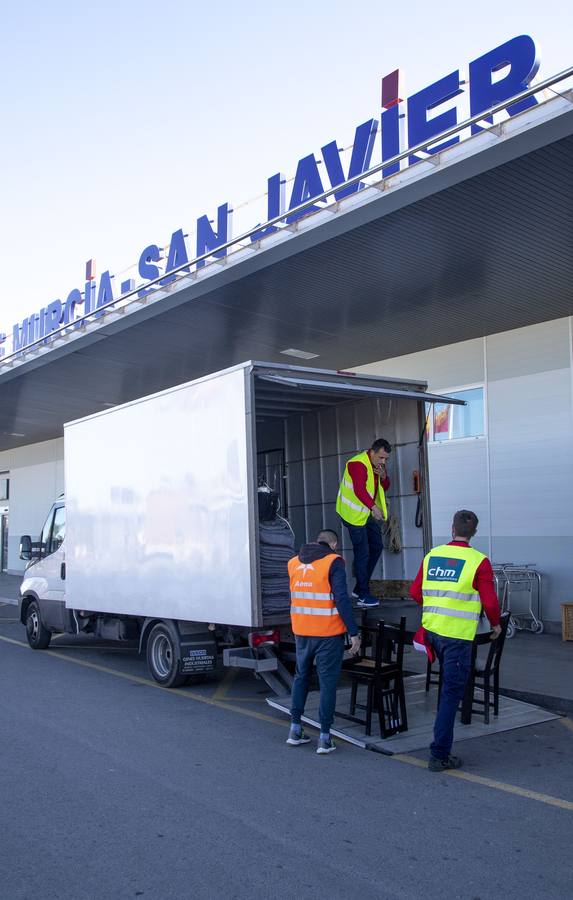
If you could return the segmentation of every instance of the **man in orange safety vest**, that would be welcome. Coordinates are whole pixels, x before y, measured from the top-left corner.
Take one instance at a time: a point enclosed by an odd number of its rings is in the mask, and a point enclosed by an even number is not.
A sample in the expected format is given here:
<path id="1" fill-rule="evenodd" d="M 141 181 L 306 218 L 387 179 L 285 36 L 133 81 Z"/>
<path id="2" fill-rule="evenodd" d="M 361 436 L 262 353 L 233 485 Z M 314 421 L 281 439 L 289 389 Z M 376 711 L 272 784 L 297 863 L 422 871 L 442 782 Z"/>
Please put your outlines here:
<path id="1" fill-rule="evenodd" d="M 337 684 L 341 669 L 344 651 L 344 636 L 347 631 L 350 636 L 352 652 L 356 654 L 360 648 L 360 638 L 347 588 L 344 559 L 336 553 L 338 537 L 335 531 L 324 529 L 318 535 L 316 541 L 302 546 L 297 556 L 290 560 L 288 566 L 290 581 L 292 627 L 296 642 L 296 672 L 292 692 L 291 725 L 286 744 L 296 746 L 310 742 L 302 729 L 301 720 L 307 697 L 312 666 L 316 665 L 320 683 L 320 699 L 319 716 L 321 730 L 317 750 L 317 754 L 329 754 L 336 748 L 330 734 L 335 708 Z"/>

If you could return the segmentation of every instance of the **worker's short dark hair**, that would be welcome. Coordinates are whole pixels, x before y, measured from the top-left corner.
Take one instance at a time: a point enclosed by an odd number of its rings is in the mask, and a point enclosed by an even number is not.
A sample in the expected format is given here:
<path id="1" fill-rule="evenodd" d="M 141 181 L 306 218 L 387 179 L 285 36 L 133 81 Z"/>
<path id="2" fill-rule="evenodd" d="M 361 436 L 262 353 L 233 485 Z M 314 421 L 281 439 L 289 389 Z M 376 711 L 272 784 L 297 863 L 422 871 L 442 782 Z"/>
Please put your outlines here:
<path id="1" fill-rule="evenodd" d="M 370 449 L 375 453 L 382 449 L 388 453 L 392 453 L 392 446 L 387 440 L 383 438 L 375 439 Z"/>
<path id="2" fill-rule="evenodd" d="M 319 533 L 317 537 L 317 542 L 321 542 L 330 543 L 333 541 L 339 542 L 339 537 L 337 533 L 333 530 L 329 529 L 322 529 Z"/>
<path id="3" fill-rule="evenodd" d="M 478 525 L 478 518 L 474 512 L 467 510 L 458 510 L 453 517 L 453 530 L 455 535 L 460 537 L 469 539 L 475 535 Z"/>

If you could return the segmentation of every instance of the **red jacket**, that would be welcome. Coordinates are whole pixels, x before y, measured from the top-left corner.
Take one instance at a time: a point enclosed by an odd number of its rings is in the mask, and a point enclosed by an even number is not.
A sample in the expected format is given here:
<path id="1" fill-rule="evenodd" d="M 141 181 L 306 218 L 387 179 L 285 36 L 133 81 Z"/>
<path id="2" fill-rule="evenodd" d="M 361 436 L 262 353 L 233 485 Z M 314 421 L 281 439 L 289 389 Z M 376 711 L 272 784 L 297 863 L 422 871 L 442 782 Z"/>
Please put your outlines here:
<path id="1" fill-rule="evenodd" d="M 500 621 L 500 608 L 494 585 L 493 569 L 487 556 L 481 563 L 476 572 L 473 583 L 473 587 L 479 594 L 483 609 L 492 627 L 498 625 Z M 410 595 L 418 604 L 422 604 L 423 563 L 415 579 L 410 588 Z M 459 546 L 469 546 L 467 541 L 451 541 L 448 545 Z"/>
<path id="2" fill-rule="evenodd" d="M 374 499 L 366 490 L 367 476 L 367 468 L 362 462 L 357 461 L 348 463 L 348 471 L 352 481 L 354 493 L 363 504 L 371 510 L 374 505 Z M 381 481 L 383 490 L 387 492 L 390 486 L 390 479 L 387 477 Z M 378 490 L 378 484 L 379 476 L 374 472 L 374 498 Z"/>

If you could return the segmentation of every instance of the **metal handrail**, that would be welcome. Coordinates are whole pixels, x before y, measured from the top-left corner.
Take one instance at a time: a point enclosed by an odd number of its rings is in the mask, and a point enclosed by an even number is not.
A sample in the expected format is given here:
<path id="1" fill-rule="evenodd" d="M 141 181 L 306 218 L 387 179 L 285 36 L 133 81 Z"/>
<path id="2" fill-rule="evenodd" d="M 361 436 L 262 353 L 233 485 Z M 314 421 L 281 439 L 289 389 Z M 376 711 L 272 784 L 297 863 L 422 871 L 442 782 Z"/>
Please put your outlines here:
<path id="1" fill-rule="evenodd" d="M 0 359 L 0 371 L 8 361 L 27 352 L 32 348 L 52 341 L 60 334 L 78 328 L 80 324 L 96 315 L 101 316 L 104 311 L 137 295 L 145 288 L 148 296 L 153 285 L 158 285 L 158 290 L 171 289 L 173 282 L 168 286 L 159 284 L 167 277 L 175 276 L 182 271 L 187 277 L 193 277 L 188 270 L 194 265 L 208 258 L 248 239 L 254 234 L 278 224 L 287 218 L 304 211 L 318 203 L 405 159 L 474 125 L 493 115 L 519 103 L 561 81 L 573 76 L 573 65 L 557 74 L 516 95 L 510 99 L 499 103 L 412 147 L 343 182 L 256 226 L 209 251 L 193 258 L 173 269 L 106 303 L 51 332 L 46 336 L 37 339 L 5 357 Z M 496 126 L 482 129 L 487 132 Z M 319 211 L 325 211 L 329 207 L 325 207 Z M 145 299 L 137 297 L 141 302 Z M 428 159 L 419 162 L 432 161 Z"/>

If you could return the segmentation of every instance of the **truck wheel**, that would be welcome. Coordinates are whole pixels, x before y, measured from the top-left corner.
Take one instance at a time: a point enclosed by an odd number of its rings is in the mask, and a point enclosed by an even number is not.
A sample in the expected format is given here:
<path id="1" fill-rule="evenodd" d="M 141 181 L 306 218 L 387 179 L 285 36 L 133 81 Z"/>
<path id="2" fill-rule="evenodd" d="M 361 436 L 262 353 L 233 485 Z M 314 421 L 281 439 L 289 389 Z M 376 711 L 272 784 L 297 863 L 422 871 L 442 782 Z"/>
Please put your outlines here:
<path id="1" fill-rule="evenodd" d="M 31 648 L 37 650 L 46 649 L 50 644 L 52 633 L 46 629 L 41 620 L 39 605 L 36 600 L 29 603 L 26 613 L 26 634 L 28 642 Z"/>
<path id="2" fill-rule="evenodd" d="M 171 628 L 161 623 L 154 626 L 150 633 L 147 645 L 147 661 L 149 670 L 154 680 L 163 686 L 169 688 L 175 688 L 185 683 L 187 676 L 180 674 L 178 670 L 179 664 L 179 643 Z"/>

